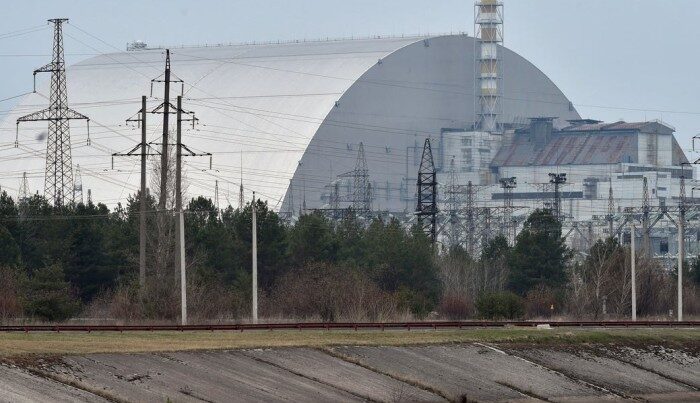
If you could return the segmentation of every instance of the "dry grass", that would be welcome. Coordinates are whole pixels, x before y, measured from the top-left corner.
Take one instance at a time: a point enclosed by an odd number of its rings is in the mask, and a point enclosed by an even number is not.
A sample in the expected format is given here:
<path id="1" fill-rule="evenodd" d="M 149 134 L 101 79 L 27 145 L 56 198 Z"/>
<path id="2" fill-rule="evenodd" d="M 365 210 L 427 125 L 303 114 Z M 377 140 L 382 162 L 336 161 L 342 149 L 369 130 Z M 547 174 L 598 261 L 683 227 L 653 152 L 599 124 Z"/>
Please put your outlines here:
<path id="1" fill-rule="evenodd" d="M 409 345 L 478 342 L 508 343 L 569 344 L 581 343 L 656 344 L 696 347 L 700 336 L 700 329 L 557 329 L 547 330 L 525 329 L 469 329 L 465 330 L 406 330 L 378 331 L 253 331 L 239 332 L 227 331 L 205 332 L 126 332 L 122 333 L 104 332 L 81 333 L 73 332 L 51 333 L 10 333 L 0 334 L 0 358 L 30 354 L 51 355 L 85 354 L 92 353 L 124 353 L 269 347 L 289 347 L 300 346 L 319 347 L 339 345 Z"/>

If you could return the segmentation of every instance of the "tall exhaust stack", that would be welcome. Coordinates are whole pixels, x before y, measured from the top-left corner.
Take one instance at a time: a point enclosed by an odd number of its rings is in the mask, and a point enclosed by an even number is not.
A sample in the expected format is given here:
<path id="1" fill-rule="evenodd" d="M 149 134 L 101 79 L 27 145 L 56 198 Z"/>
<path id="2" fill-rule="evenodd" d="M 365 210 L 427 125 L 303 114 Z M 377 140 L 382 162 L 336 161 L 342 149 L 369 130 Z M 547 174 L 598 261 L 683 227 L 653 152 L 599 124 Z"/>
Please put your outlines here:
<path id="1" fill-rule="evenodd" d="M 501 110 L 502 74 L 501 57 L 498 46 L 503 44 L 503 25 L 504 17 L 503 2 L 496 0 L 480 0 L 475 3 L 474 17 L 475 21 L 475 57 L 476 81 L 477 87 L 475 92 L 476 96 L 475 112 L 476 110 L 475 129 L 490 132 L 496 132 L 501 131 L 500 115 Z"/>

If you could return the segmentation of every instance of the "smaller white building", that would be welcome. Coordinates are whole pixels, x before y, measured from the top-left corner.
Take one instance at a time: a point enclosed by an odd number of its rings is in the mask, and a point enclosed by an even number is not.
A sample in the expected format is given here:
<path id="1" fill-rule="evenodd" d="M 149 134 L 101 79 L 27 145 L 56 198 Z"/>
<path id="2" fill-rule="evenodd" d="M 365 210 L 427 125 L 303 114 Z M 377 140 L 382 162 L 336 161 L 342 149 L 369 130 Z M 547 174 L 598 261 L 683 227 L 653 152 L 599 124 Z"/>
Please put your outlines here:
<path id="1" fill-rule="evenodd" d="M 674 127 L 659 121 L 605 123 L 593 120 L 571 120 L 569 126 L 555 130 L 552 118 L 535 118 L 527 127 L 516 130 L 498 151 L 489 166 L 496 183 L 498 178 L 516 177 L 517 185 L 510 197 L 515 208 L 514 214 L 526 214 L 533 209 L 553 206 L 555 197 L 554 186 L 550 181 L 550 174 L 566 174 L 566 182 L 559 186 L 561 214 L 570 222 L 584 223 L 603 219 L 609 212 L 610 192 L 612 191 L 613 210 L 617 215 L 629 207 L 638 209 L 643 207 L 645 182 L 649 207 L 678 206 L 680 199 L 681 177 L 686 183 L 686 202 L 698 202 L 692 198 L 691 189 L 698 184 L 693 169 L 674 136 Z M 669 234 L 675 239 L 675 229 L 661 226 L 652 229 L 656 254 L 668 252 Z M 503 203 L 504 193 L 494 184 L 492 189 L 479 195 L 478 200 L 486 205 L 498 206 Z M 669 248 L 675 250 L 675 244 Z"/>

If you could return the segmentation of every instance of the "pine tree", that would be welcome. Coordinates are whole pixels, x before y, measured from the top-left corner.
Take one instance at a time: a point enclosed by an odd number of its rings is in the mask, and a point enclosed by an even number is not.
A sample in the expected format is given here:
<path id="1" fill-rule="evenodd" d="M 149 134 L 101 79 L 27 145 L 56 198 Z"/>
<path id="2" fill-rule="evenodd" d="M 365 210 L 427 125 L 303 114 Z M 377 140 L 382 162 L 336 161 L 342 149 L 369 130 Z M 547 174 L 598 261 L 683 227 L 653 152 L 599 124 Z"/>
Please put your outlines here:
<path id="1" fill-rule="evenodd" d="M 566 269 L 572 254 L 565 244 L 559 220 L 548 210 L 537 209 L 527 218 L 523 229 L 517 237 L 516 242 L 509 259 L 510 275 L 509 285 L 512 290 L 520 295 L 524 295 L 533 288 L 539 286 L 555 289 L 564 285 L 567 280 Z"/>

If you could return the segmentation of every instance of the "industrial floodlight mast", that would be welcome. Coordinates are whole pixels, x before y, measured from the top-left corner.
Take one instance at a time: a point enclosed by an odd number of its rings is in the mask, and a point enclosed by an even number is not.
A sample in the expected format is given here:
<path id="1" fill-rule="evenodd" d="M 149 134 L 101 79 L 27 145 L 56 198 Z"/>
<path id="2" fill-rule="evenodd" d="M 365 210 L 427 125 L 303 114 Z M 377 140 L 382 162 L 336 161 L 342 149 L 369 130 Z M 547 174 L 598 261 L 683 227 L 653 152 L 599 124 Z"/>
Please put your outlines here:
<path id="1" fill-rule="evenodd" d="M 554 185 L 554 207 L 553 205 L 554 214 L 559 221 L 561 221 L 561 194 L 560 189 L 561 185 L 565 184 L 567 179 L 566 177 L 567 173 L 549 173 L 550 183 Z"/>

